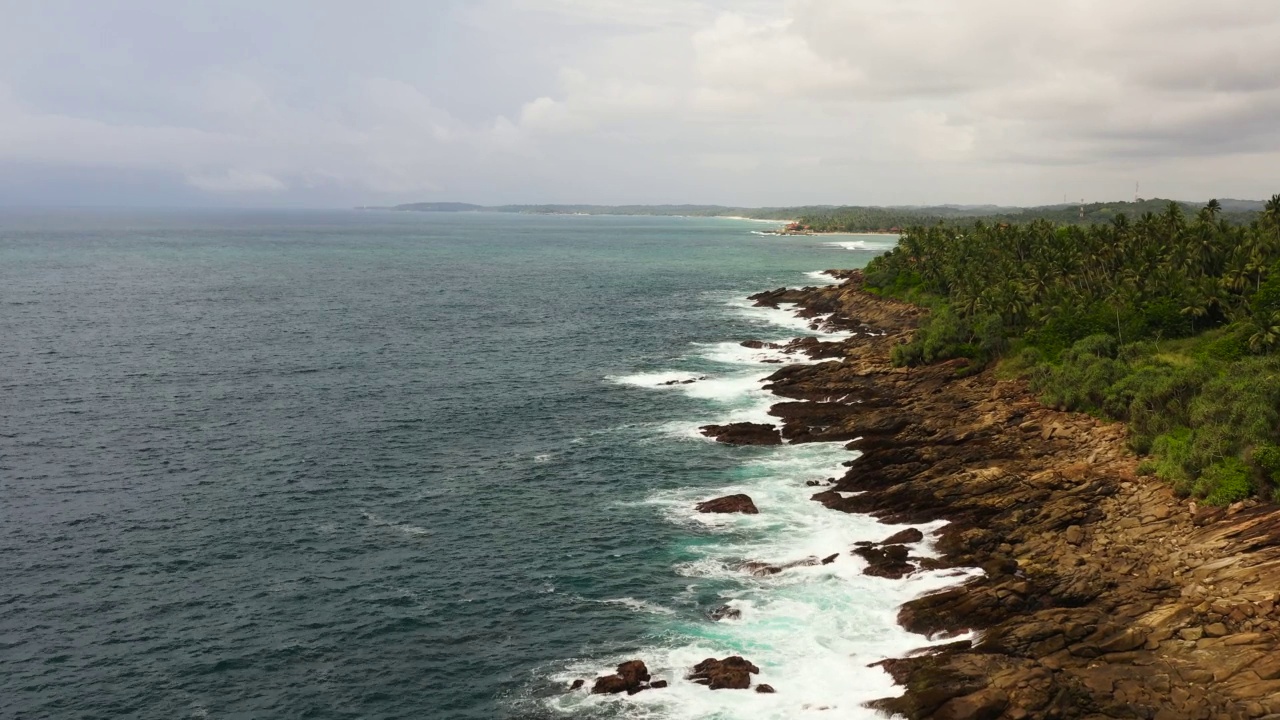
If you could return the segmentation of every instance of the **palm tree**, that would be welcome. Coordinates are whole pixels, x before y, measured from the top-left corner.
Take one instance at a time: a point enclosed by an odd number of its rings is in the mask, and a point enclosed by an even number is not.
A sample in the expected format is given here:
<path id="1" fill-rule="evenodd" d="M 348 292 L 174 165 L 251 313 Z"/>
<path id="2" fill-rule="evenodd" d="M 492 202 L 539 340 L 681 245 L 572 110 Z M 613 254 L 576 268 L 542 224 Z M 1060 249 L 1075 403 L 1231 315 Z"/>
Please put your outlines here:
<path id="1" fill-rule="evenodd" d="M 1253 332 L 1248 341 L 1250 350 L 1259 353 L 1266 352 L 1275 346 L 1280 339 L 1280 312 L 1274 312 L 1253 318 Z"/>

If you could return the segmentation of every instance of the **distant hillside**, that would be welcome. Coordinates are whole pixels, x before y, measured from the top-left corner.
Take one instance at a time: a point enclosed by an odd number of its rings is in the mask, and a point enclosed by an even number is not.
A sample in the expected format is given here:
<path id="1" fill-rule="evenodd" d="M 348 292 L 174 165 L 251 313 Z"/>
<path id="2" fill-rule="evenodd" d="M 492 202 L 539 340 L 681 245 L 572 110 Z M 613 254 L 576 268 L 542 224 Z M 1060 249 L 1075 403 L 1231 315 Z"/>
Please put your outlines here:
<path id="1" fill-rule="evenodd" d="M 795 220 L 815 232 L 856 232 L 897 231 L 907 227 L 962 220 L 975 222 L 1021 224 L 1040 219 L 1067 225 L 1108 223 L 1121 213 L 1135 220 L 1147 213 L 1158 214 L 1166 210 L 1170 201 L 1162 199 L 1088 203 L 1083 205 L 1083 217 L 1080 204 L 1060 204 L 1026 208 L 991 205 L 892 206 L 888 207 L 815 205 L 807 206 L 751 208 L 711 205 L 603 205 L 521 204 L 488 206 L 457 202 L 426 202 L 405 204 L 383 209 L 425 212 L 490 212 L 565 215 L 629 215 L 652 216 L 731 217 L 785 221 Z M 1221 200 L 1222 216 L 1233 222 L 1246 224 L 1263 209 L 1263 201 L 1229 199 Z M 1194 215 L 1206 203 L 1178 201 L 1188 215 Z"/>
<path id="2" fill-rule="evenodd" d="M 422 202 L 395 206 L 388 209 L 408 211 L 439 212 L 458 212 L 481 211 L 487 209 L 482 206 L 468 203 L 452 202 Z"/>
<path id="3" fill-rule="evenodd" d="M 799 215 L 799 221 L 816 232 L 860 232 L 878 230 L 893 230 L 920 225 L 929 225 L 948 220 L 963 220 L 974 222 L 1020 224 L 1042 219 L 1058 224 L 1073 225 L 1087 225 L 1112 222 L 1121 213 L 1135 220 L 1147 213 L 1158 215 L 1167 209 L 1171 200 L 1151 199 L 1134 202 L 1125 201 L 1078 204 L 1063 204 L 1026 208 L 982 206 L 942 206 L 899 208 L 857 207 L 838 207 Z M 1264 206 L 1263 201 L 1228 200 L 1221 201 L 1223 217 L 1235 223 L 1248 224 Z M 1178 201 L 1186 214 L 1193 215 L 1206 203 Z"/>

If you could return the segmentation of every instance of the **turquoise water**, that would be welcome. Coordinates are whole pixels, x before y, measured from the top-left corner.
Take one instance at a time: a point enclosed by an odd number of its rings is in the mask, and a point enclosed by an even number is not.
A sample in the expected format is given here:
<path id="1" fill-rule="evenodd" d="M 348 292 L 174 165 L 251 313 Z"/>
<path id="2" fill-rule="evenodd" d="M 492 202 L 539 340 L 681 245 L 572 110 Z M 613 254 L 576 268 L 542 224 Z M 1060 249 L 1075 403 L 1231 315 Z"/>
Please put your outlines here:
<path id="1" fill-rule="evenodd" d="M 838 447 L 730 448 L 697 437 L 698 424 L 761 417 L 769 402 L 757 382 L 773 368 L 735 343 L 748 338 L 783 339 L 811 331 L 789 313 L 751 308 L 742 298 L 760 289 L 814 283 L 813 270 L 863 265 L 886 240 L 760 236 L 757 223 L 716 219 L 405 214 L 372 212 L 3 212 L 0 219 L 0 569 L 0 715 L 30 717 L 248 718 L 791 717 L 804 706 L 836 705 L 859 717 L 857 702 L 890 690 L 886 677 L 862 666 L 882 654 L 919 644 L 892 625 L 893 606 L 942 578 L 899 583 L 860 576 L 854 559 L 759 580 L 733 570 L 741 559 L 784 560 L 844 550 L 853 539 L 879 539 L 887 528 L 810 503 L 803 481 L 834 475 L 849 455 Z M 779 694 L 717 693 L 683 683 L 626 699 L 562 694 L 565 683 L 637 655 L 668 680 L 707 654 L 746 653 Z M 752 492 L 761 516 L 708 519 L 690 513 L 692 503 L 732 489 Z M 728 601 L 743 609 L 742 621 L 712 624 L 704 614 Z M 672 379 L 705 378 L 689 385 L 661 385 Z"/>

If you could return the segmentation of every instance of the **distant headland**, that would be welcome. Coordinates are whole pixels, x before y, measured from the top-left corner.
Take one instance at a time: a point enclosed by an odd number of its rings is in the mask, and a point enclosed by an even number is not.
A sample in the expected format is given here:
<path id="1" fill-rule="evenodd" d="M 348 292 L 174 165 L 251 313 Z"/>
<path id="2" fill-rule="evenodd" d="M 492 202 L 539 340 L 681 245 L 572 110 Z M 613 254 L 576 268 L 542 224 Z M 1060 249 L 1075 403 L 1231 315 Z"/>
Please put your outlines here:
<path id="1" fill-rule="evenodd" d="M 1037 220 L 1045 220 L 1058 224 L 1085 225 L 1111 221 L 1120 213 L 1136 219 L 1146 213 L 1158 214 L 1166 210 L 1171 201 L 1167 199 L 1138 199 L 1133 201 L 1068 203 L 1031 207 L 949 204 L 925 206 L 877 206 L 821 205 L 763 207 L 752 208 L 716 205 L 679 204 L 645 205 L 534 204 L 486 205 L 457 202 L 424 202 L 357 209 L 453 213 L 486 212 L 549 215 L 603 215 L 711 217 L 780 222 L 779 234 L 897 232 L 902 228 L 948 222 L 1000 224 L 1023 224 Z M 1233 221 L 1245 221 L 1263 209 L 1264 200 L 1220 200 L 1222 216 Z M 1189 214 L 1193 214 L 1205 203 L 1197 201 L 1176 201 Z"/>

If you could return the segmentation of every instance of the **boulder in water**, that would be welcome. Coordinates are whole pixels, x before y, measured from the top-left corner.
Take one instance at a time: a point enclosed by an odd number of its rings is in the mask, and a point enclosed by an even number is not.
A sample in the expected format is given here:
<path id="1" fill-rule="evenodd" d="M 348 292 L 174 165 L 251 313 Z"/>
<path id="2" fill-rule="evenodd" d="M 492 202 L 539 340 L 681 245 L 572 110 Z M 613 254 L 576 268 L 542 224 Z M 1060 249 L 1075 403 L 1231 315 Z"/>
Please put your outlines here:
<path id="1" fill-rule="evenodd" d="M 737 494 L 709 500 L 698 504 L 694 507 L 699 513 L 731 513 L 758 514 L 758 510 L 749 496 L 744 494 Z"/>
<path id="2" fill-rule="evenodd" d="M 708 425 L 700 428 L 702 434 L 727 444 L 746 445 L 782 445 L 782 436 L 773 424 L 742 422 L 721 425 Z"/>
<path id="3" fill-rule="evenodd" d="M 755 692 L 765 694 L 772 694 L 776 692 L 776 691 L 771 685 L 767 684 L 760 684 L 755 687 Z"/>
<path id="4" fill-rule="evenodd" d="M 741 611 L 728 605 L 723 605 L 711 611 L 709 614 L 710 620 L 717 621 L 728 619 L 739 619 L 741 616 Z"/>
<path id="5" fill-rule="evenodd" d="M 740 656 L 731 656 L 723 659 L 708 658 L 694 666 L 688 677 L 693 682 L 706 685 L 711 689 L 746 689 L 750 687 L 752 674 L 758 674 L 760 669 Z"/>
<path id="6" fill-rule="evenodd" d="M 645 684 L 651 679 L 644 662 L 637 660 L 631 660 L 618 666 L 615 674 L 597 678 L 591 692 L 595 694 L 614 694 L 624 692 L 634 694 L 649 687 Z"/>
<path id="7" fill-rule="evenodd" d="M 916 566 L 909 562 L 909 549 L 903 545 L 888 545 L 883 547 L 865 546 L 854 547 L 854 553 L 862 557 L 868 562 L 868 566 L 862 572 L 868 575 L 893 579 L 898 579 L 916 570 Z"/>

